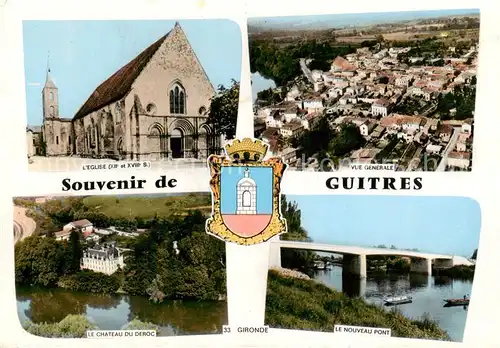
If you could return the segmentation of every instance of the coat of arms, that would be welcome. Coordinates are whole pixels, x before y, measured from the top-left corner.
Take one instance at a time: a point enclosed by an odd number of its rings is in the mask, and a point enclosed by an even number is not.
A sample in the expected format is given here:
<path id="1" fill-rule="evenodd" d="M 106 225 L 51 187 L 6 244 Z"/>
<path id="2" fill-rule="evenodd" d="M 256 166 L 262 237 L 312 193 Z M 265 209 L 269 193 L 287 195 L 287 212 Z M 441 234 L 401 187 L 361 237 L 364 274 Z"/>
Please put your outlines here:
<path id="1" fill-rule="evenodd" d="M 269 147 L 261 141 L 246 138 L 242 140 L 236 140 L 225 146 L 226 156 L 211 155 L 208 159 L 211 176 L 210 184 L 212 192 L 213 208 L 212 216 L 207 220 L 206 227 L 207 232 L 225 241 L 236 243 L 242 245 L 251 245 L 264 242 L 275 236 L 286 232 L 286 221 L 281 217 L 280 206 L 280 184 L 286 165 L 280 158 L 275 157 L 263 160 Z"/>

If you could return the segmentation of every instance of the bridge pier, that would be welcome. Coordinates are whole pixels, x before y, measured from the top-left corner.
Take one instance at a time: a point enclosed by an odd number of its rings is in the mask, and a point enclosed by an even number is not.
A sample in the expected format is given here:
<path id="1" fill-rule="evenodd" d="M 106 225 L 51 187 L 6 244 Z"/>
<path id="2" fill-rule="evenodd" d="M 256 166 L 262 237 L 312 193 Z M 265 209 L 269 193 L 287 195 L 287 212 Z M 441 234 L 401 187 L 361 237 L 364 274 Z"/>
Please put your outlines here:
<path id="1" fill-rule="evenodd" d="M 411 272 L 429 275 L 432 275 L 432 260 L 427 258 L 421 259 L 416 259 L 416 258 L 411 260 L 411 264 L 410 269 Z"/>
<path id="2" fill-rule="evenodd" d="M 366 278 L 367 274 L 366 259 L 366 255 L 360 255 L 344 254 L 343 257 L 343 271 L 360 277 L 361 278 Z"/>
<path id="3" fill-rule="evenodd" d="M 359 281 L 360 281 L 360 288 L 359 295 L 360 297 L 364 297 L 366 293 L 367 280 L 366 277 L 361 277 Z"/>
<path id="4" fill-rule="evenodd" d="M 269 261 L 268 269 L 275 268 L 281 268 L 281 249 L 279 236 L 275 237 L 273 237 L 270 242 Z"/>
<path id="5" fill-rule="evenodd" d="M 438 259 L 434 260 L 434 267 L 437 269 L 445 269 L 452 268 L 454 265 L 453 259 Z"/>

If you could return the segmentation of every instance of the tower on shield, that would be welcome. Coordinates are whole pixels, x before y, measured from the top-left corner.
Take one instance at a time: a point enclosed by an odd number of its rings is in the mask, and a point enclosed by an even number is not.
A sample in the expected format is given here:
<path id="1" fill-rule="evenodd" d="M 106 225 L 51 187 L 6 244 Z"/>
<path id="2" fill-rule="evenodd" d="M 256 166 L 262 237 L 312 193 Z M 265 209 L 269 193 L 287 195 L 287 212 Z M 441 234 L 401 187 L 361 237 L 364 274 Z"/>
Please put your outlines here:
<path id="1" fill-rule="evenodd" d="M 243 245 L 251 245 L 264 242 L 275 236 L 286 232 L 286 221 L 282 218 L 280 210 L 280 182 L 287 165 L 278 157 L 273 157 L 266 160 L 261 160 L 266 156 L 268 145 L 259 140 L 247 138 L 241 140 L 235 140 L 225 147 L 226 156 L 211 155 L 208 160 L 211 175 L 210 184 L 212 192 L 213 209 L 211 217 L 206 222 L 206 232 L 223 240 Z"/>

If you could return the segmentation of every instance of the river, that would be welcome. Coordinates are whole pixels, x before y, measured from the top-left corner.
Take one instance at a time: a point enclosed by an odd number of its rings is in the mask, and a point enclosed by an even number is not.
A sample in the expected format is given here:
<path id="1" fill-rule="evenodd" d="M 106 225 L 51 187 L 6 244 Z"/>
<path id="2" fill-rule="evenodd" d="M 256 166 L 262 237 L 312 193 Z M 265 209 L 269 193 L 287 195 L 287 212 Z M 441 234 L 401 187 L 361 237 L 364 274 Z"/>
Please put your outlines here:
<path id="1" fill-rule="evenodd" d="M 101 330 L 117 330 L 135 318 L 145 322 L 150 322 L 160 326 L 158 336 L 171 336 L 195 334 L 221 333 L 222 326 L 227 324 L 227 306 L 225 301 L 170 301 L 160 304 L 154 304 L 144 297 L 123 295 L 106 295 L 87 293 L 78 293 L 60 289 L 17 288 L 17 304 L 19 319 L 23 322 L 28 319 L 36 323 L 47 322 L 51 323 L 60 321 L 69 314 L 83 314 L 92 322 L 96 324 Z"/>
<path id="2" fill-rule="evenodd" d="M 264 78 L 260 73 L 256 72 L 251 75 L 252 87 L 252 100 L 254 103 L 257 98 L 257 93 L 264 90 L 271 88 L 276 88 L 276 85 L 273 80 Z"/>
<path id="3" fill-rule="evenodd" d="M 341 267 L 334 267 L 329 270 L 319 271 L 315 274 L 314 278 L 337 290 L 341 290 L 349 296 L 362 296 L 367 302 L 383 306 L 382 298 L 387 296 L 402 295 L 412 296 L 414 302 L 397 306 L 406 317 L 414 319 L 419 319 L 427 313 L 440 327 L 448 333 L 452 340 L 458 342 L 462 342 L 467 314 L 467 308 L 461 307 L 443 307 L 445 298 L 460 298 L 466 295 L 471 296 L 472 282 L 444 277 L 440 277 L 412 274 L 408 275 L 386 274 L 368 275 L 366 281 L 343 275 Z M 394 307 L 384 307 L 388 309 Z"/>

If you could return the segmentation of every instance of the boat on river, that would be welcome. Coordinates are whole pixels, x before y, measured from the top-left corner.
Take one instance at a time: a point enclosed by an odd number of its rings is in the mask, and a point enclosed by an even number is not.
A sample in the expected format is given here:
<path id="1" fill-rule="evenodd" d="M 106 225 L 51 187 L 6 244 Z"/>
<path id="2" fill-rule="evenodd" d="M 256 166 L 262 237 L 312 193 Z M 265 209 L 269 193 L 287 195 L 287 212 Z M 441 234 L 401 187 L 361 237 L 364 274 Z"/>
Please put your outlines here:
<path id="1" fill-rule="evenodd" d="M 470 299 L 468 298 L 460 298 L 456 299 L 445 299 L 445 307 L 460 306 L 468 306 L 469 304 Z"/>
<path id="2" fill-rule="evenodd" d="M 390 306 L 399 305 L 403 304 L 412 303 L 412 298 L 413 297 L 404 295 L 402 296 L 389 297 L 382 300 L 384 301 L 386 306 Z"/>

